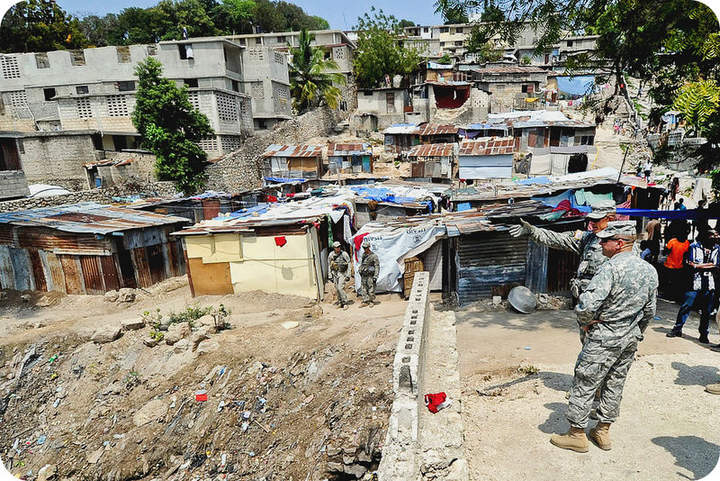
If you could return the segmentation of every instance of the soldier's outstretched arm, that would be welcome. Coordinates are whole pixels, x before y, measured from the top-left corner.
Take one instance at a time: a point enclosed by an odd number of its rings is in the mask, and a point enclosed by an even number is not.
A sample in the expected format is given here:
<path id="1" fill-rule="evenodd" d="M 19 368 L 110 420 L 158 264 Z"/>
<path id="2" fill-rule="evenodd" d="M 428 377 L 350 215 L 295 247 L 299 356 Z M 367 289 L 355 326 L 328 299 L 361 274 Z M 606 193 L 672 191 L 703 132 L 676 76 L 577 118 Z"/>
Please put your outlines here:
<path id="1" fill-rule="evenodd" d="M 520 218 L 520 224 L 511 226 L 508 233 L 513 237 L 519 237 L 523 235 L 529 235 L 532 240 L 552 248 L 569 251 L 580 255 L 582 248 L 582 235 L 575 236 L 575 232 L 565 233 L 559 233 L 546 229 L 535 227 L 524 220 Z"/>
<path id="2" fill-rule="evenodd" d="M 603 265 L 592 279 L 584 292 L 579 297 L 575 310 L 580 327 L 586 326 L 591 324 L 593 320 L 598 320 L 597 312 L 610 293 L 613 279 L 613 273 L 611 268 L 606 264 Z"/>

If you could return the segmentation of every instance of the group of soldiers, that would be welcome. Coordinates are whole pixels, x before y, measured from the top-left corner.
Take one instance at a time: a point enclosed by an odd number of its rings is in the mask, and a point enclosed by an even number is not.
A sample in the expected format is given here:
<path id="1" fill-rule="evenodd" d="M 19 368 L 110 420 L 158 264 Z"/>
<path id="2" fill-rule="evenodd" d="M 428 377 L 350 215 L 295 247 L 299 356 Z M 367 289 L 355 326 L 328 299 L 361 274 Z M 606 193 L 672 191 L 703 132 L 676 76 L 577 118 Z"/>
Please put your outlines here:
<path id="1" fill-rule="evenodd" d="M 575 233 L 560 233 L 535 227 L 523 221 L 509 230 L 512 236 L 529 235 L 530 239 L 552 248 L 575 252 L 581 256 L 576 277 L 571 282 L 571 291 L 576 303 L 575 309 L 582 347 L 576 363 L 567 413 L 570 429 L 566 434 L 552 436 L 549 442 L 558 447 L 584 453 L 589 450 L 589 442 L 585 430 L 590 420 L 594 399 L 599 401 L 593 417 L 599 422 L 589 432 L 589 438 L 603 450 L 611 450 L 610 426 L 617 419 L 625 380 L 644 332 L 655 315 L 658 277 L 654 268 L 639 257 L 635 225 L 628 221 L 613 221 L 614 211 L 595 211 L 587 216 L 590 222 L 588 230 Z"/>
<path id="2" fill-rule="evenodd" d="M 369 306 L 371 307 L 380 302 L 376 300 L 375 290 L 380 268 L 378 256 L 372 250 L 369 242 L 366 238 L 362 243 L 363 252 L 360 265 L 358 269 L 361 279 L 361 288 L 359 293 L 362 297 L 362 303 L 360 307 Z M 328 257 L 328 264 L 330 277 L 334 284 L 337 294 L 338 299 L 337 303 L 345 310 L 350 302 L 344 288 L 346 282 L 351 278 L 352 268 L 351 260 L 347 252 L 342 250 L 340 242 L 336 241 L 333 244 L 333 250 Z"/>

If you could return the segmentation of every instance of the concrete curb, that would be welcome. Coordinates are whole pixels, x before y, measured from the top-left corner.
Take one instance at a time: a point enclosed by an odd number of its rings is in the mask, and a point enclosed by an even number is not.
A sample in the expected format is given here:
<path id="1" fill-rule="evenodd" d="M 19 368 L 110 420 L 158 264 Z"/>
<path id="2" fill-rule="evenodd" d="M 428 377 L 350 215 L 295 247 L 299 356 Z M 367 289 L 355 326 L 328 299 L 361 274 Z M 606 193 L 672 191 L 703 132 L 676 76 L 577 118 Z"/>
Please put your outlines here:
<path id="1" fill-rule="evenodd" d="M 424 354 L 427 337 L 427 323 L 429 308 L 429 272 L 419 272 L 415 275 L 400 335 L 393 365 L 393 377 L 394 399 L 390 417 L 388 430 L 383 448 L 382 458 L 378 470 L 378 481 L 405 481 L 417 478 L 417 449 L 419 408 L 422 403 L 418 395 L 423 376 Z"/>

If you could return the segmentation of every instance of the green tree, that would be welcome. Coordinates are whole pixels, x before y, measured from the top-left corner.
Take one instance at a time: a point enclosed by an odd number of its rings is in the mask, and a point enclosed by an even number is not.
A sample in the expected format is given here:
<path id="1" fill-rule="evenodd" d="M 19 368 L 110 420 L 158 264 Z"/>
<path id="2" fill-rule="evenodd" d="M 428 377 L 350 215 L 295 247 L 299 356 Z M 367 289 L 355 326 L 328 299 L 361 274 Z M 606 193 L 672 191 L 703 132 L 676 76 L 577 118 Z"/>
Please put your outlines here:
<path id="1" fill-rule="evenodd" d="M 54 2 L 49 2 L 41 0 L 27 0 L 18 3 L 11 7 L 3 18 L 0 27 L 0 52 L 41 52 L 53 50 L 72 49 L 78 49 L 88 46 L 88 41 L 81 28 L 80 21 L 67 13 Z"/>
<path id="2" fill-rule="evenodd" d="M 479 61 L 495 61 L 501 58 L 500 52 L 496 51 L 487 31 L 479 25 L 473 25 L 467 45 L 467 52 L 478 54 L 479 58 Z"/>
<path id="3" fill-rule="evenodd" d="M 416 25 L 415 22 L 405 19 L 401 19 L 398 23 L 398 27 L 402 29 L 406 27 L 411 27 Z"/>
<path id="4" fill-rule="evenodd" d="M 195 193 L 203 187 L 206 181 L 204 166 L 207 158 L 205 153 L 197 144 L 202 138 L 213 134 L 207 117 L 195 109 L 189 101 L 186 87 L 178 88 L 174 81 L 162 77 L 162 65 L 151 56 L 136 66 L 136 74 L 139 80 L 136 95 L 136 106 L 132 116 L 133 123 L 141 136 L 143 144 L 156 155 L 156 172 L 160 180 L 172 180 L 179 190 L 187 194 Z"/>
<path id="5" fill-rule="evenodd" d="M 456 0 L 436 0 L 434 13 L 442 15 L 445 24 L 456 24 L 467 23 L 469 22 L 468 11 L 461 3 Z"/>
<path id="6" fill-rule="evenodd" d="M 289 70 L 291 81 L 291 92 L 293 99 L 293 105 L 297 112 L 302 113 L 323 103 L 333 109 L 337 108 L 342 97 L 341 91 L 336 85 L 345 83 L 345 77 L 339 73 L 331 73 L 330 70 L 337 70 L 338 66 L 333 60 L 325 59 L 323 49 L 311 46 L 313 38 L 306 30 L 301 30 L 298 47 L 291 49 L 292 59 L 289 65 Z"/>
<path id="7" fill-rule="evenodd" d="M 358 83 L 361 87 L 370 88 L 378 86 L 387 75 L 392 76 L 399 74 L 406 75 L 416 69 L 421 60 L 416 49 L 405 47 L 401 41 L 402 32 L 395 17 L 391 15 L 385 15 L 382 10 L 376 10 L 372 6 L 370 11 L 358 19 L 358 24 L 354 27 L 359 33 L 353 61 L 354 71 Z"/>
<path id="8" fill-rule="evenodd" d="M 117 45 L 122 43 L 122 32 L 119 32 L 119 24 L 117 15 L 111 13 L 101 17 L 94 15 L 85 16 L 80 22 L 80 26 L 83 33 L 88 39 L 89 46 L 100 47 L 111 45 Z"/>
<path id="9" fill-rule="evenodd" d="M 674 102 L 673 107 L 682 113 L 688 125 L 692 127 L 696 134 L 701 134 L 710 128 L 710 122 L 716 118 L 720 107 L 720 89 L 715 81 L 709 80 L 703 80 L 695 82 L 689 82 L 680 88 L 679 93 Z"/>
<path id="10" fill-rule="evenodd" d="M 212 10 L 212 16 L 215 24 L 223 33 L 251 33 L 254 18 L 257 5 L 254 0 L 221 0 L 223 1 Z"/>

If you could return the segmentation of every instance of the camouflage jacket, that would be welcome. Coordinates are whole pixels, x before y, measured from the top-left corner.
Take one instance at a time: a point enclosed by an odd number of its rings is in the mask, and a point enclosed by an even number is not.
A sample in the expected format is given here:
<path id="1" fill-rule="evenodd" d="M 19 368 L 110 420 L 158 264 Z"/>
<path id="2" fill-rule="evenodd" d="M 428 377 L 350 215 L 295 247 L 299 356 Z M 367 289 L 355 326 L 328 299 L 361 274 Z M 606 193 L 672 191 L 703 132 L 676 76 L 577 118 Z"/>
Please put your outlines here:
<path id="1" fill-rule="evenodd" d="M 336 254 L 334 250 L 328 255 L 328 263 L 330 274 L 334 276 L 337 273 L 341 274 L 345 277 L 350 277 L 351 269 L 351 264 L 349 255 L 345 251 L 341 251 L 340 254 Z"/>
<path id="2" fill-rule="evenodd" d="M 586 337 L 604 342 L 622 339 L 630 335 L 642 340 L 642 334 L 655 314 L 658 279 L 655 269 L 649 264 L 630 252 L 622 252 L 615 255 L 602 265 L 580 297 L 575 309 L 579 325 L 584 326 L 595 320 L 601 321 L 591 327 Z"/>
<path id="3" fill-rule="evenodd" d="M 560 233 L 532 226 L 530 234 L 530 238 L 534 241 L 554 249 L 569 251 L 580 255 L 580 261 L 576 275 L 577 279 L 589 281 L 596 273 L 601 265 L 609 259 L 603 255 L 599 239 L 593 232 L 588 231 L 562 232 Z M 640 253 L 639 246 L 639 242 L 635 242 L 633 248 L 633 253 L 639 257 Z"/>
<path id="4" fill-rule="evenodd" d="M 363 254 L 360 267 L 359 268 L 359 272 L 362 277 L 373 277 L 376 281 L 379 274 L 380 267 L 379 264 L 379 258 L 375 253 L 371 252 L 368 254 Z"/>

